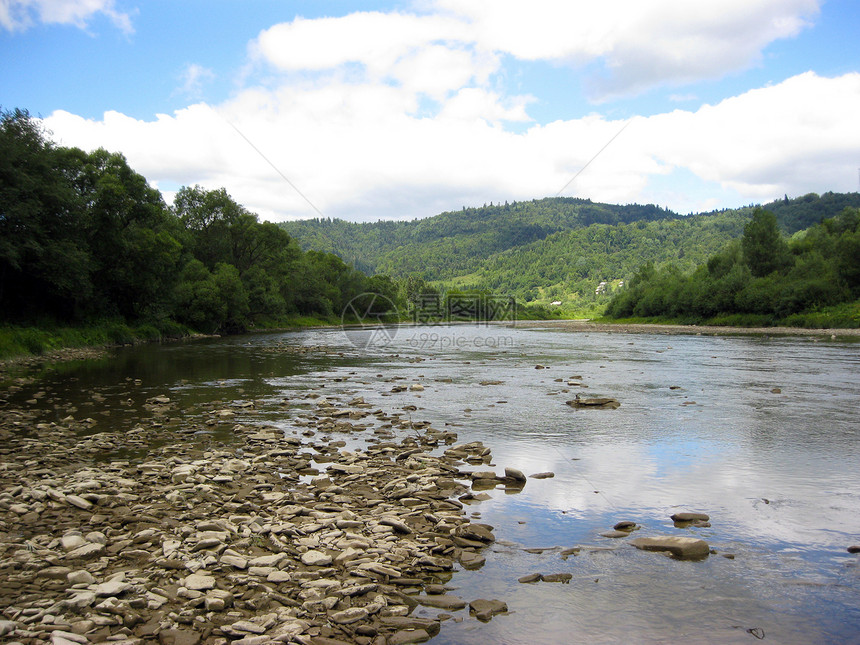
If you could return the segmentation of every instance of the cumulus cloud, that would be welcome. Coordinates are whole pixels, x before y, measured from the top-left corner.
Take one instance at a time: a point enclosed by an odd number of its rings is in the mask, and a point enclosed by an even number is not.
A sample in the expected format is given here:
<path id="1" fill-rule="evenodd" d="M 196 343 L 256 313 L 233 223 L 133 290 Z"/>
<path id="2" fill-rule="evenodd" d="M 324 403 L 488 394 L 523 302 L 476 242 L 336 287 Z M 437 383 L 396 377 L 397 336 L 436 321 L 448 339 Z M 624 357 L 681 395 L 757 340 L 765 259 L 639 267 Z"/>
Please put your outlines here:
<path id="1" fill-rule="evenodd" d="M 342 82 L 296 92 L 289 88 L 248 90 L 219 106 L 200 104 L 145 122 L 110 111 L 99 122 L 56 111 L 45 122 L 63 144 L 91 149 L 100 146 L 124 152 L 134 167 L 152 181 L 226 187 L 241 203 L 273 221 L 317 214 L 231 126 L 235 126 L 326 215 L 357 219 L 427 216 L 463 205 L 554 195 L 625 123 L 597 115 L 532 125 L 522 132 L 511 132 L 487 117 L 496 110 L 500 119 L 522 115 L 523 106 L 503 106 L 501 98 L 483 90 L 460 91 L 447 100 L 436 118 L 416 116 L 413 95 L 405 89 L 382 84 Z M 613 202 L 647 201 L 654 181 L 679 171 L 753 201 L 827 190 L 854 190 L 860 135 L 855 116 L 860 112 L 860 73 L 829 78 L 807 73 L 692 111 L 681 110 L 635 119 L 564 193 Z M 715 206 L 701 198 L 690 210 Z"/>
<path id="2" fill-rule="evenodd" d="M 112 111 L 96 121 L 57 111 L 45 122 L 64 144 L 90 149 L 100 146 L 124 152 L 134 167 L 155 183 L 225 186 L 239 201 L 266 218 L 276 220 L 324 214 L 351 219 L 422 217 L 460 206 L 565 193 L 610 202 L 653 201 L 683 210 L 697 210 L 812 191 L 853 190 L 860 138 L 855 115 L 860 113 L 860 75 L 824 78 L 810 72 L 700 108 L 621 120 L 593 114 L 538 124 L 528 110 L 540 98 L 508 91 L 505 65 L 509 58 L 586 66 L 597 98 L 724 73 L 753 63 L 767 43 L 799 32 L 818 9 L 817 0 L 721 0 L 704 6 L 679 0 L 615 0 L 594 4 L 536 0 L 526 9 L 511 0 L 426 0 L 411 13 L 360 12 L 337 18 L 297 19 L 265 29 L 249 45 L 249 58 L 265 80 L 253 85 L 254 73 L 229 101 L 216 105 L 199 103 L 153 120 L 137 120 Z M 181 80 L 190 97 L 213 73 L 199 65 L 189 65 Z M 567 188 L 568 182 L 627 124 L 624 130 Z M 685 191 L 667 184 L 683 178 Z M 720 203 L 716 196 L 732 195 L 734 202 Z"/>
<path id="3" fill-rule="evenodd" d="M 115 26 L 125 33 L 130 34 L 134 32 L 129 13 L 118 10 L 114 0 L 0 0 L 0 25 L 9 32 L 23 31 L 38 23 L 72 25 L 82 29 L 87 27 L 89 20 L 97 14 L 102 14 L 111 20 Z"/>
<path id="4" fill-rule="evenodd" d="M 860 74 L 853 73 L 829 79 L 809 72 L 791 78 L 777 85 L 753 90 L 711 106 L 704 106 L 695 112 L 675 112 L 653 117 L 648 138 L 656 157 L 671 166 L 688 168 L 702 179 L 719 182 L 746 196 L 757 199 L 774 197 L 784 193 L 800 194 L 835 185 L 838 190 L 854 190 L 854 177 L 845 171 L 855 167 L 860 149 L 860 131 L 853 116 L 860 107 Z"/>
<path id="5" fill-rule="evenodd" d="M 435 0 L 430 4 L 436 11 L 467 22 L 468 28 L 478 46 L 529 61 L 552 60 L 577 65 L 596 64 L 601 71 L 590 75 L 588 82 L 594 100 L 604 100 L 616 96 L 635 94 L 660 84 L 680 84 L 698 79 L 719 77 L 754 64 L 760 59 L 763 48 L 775 40 L 795 36 L 818 14 L 820 0 L 722 0 L 696 4 L 687 0 L 607 0 L 595 3 L 573 2 L 562 0 L 533 0 L 526 5 L 516 0 Z"/>
<path id="6" fill-rule="evenodd" d="M 357 65 L 371 80 L 392 79 L 437 97 L 448 90 L 455 90 L 474 76 L 479 84 L 500 69 L 500 56 L 508 55 L 524 61 L 550 61 L 589 69 L 584 81 L 593 101 L 604 101 L 614 97 L 634 95 L 660 85 L 679 85 L 696 80 L 720 77 L 749 67 L 761 59 L 763 49 L 776 40 L 797 35 L 818 13 L 820 0 L 721 0 L 703 4 L 680 0 L 608 0 L 598 3 L 570 2 L 566 0 L 534 0 L 527 5 L 517 0 L 431 0 L 425 14 L 359 12 L 336 18 L 298 19 L 265 29 L 250 46 L 254 58 L 284 72 L 319 72 Z"/>

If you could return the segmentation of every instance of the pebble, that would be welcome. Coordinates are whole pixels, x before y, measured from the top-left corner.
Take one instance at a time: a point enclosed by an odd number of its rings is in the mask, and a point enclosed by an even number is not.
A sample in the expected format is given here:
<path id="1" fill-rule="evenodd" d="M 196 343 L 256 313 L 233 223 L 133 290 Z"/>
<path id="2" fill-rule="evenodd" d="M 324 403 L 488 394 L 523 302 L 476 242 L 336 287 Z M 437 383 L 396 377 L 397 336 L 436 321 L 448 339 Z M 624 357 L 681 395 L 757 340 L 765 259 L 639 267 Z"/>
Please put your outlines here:
<path id="1" fill-rule="evenodd" d="M 185 578 L 184 586 L 191 590 L 198 591 L 202 591 L 212 589 L 216 586 L 216 579 L 212 576 L 200 574 L 191 574 Z"/>
<path id="2" fill-rule="evenodd" d="M 0 408 L 4 467 L 0 472 L 0 560 L 16 564 L 4 569 L 3 606 L 14 607 L 27 622 L 0 621 L 0 636 L 26 643 L 141 645 L 157 641 L 161 645 L 263 645 L 267 643 L 420 643 L 440 633 L 438 619 L 410 615 L 419 603 L 429 611 L 458 612 L 469 604 L 438 583 L 440 572 L 478 568 L 485 563 L 484 549 L 495 542 L 494 528 L 466 516 L 461 497 L 473 503 L 490 495 L 476 493 L 458 476 L 461 463 L 491 464 L 491 450 L 479 442 L 456 445 L 456 434 L 416 420 L 398 421 L 399 412 L 372 411 L 362 400 L 345 405 L 332 396 L 317 404 L 293 418 L 306 434 L 286 435 L 280 428 L 235 424 L 230 402 L 203 403 L 199 422 L 193 413 L 170 420 L 164 410 L 176 410 L 176 402 L 148 401 L 154 418 L 135 419 L 122 433 L 93 432 L 93 423 L 69 417 L 61 426 L 31 410 L 32 437 L 13 430 L 11 407 Z M 359 420 L 372 415 L 392 429 L 360 449 L 350 449 L 333 434 L 366 431 Z M 507 609 L 503 600 L 471 602 L 470 612 L 481 621 Z M 197 432 L 210 424 L 232 429 L 228 448 Z M 526 480 L 521 471 L 506 467 L 504 479 L 492 473 L 489 486 Z M 183 440 L 161 445 L 168 424 Z M 119 457 L 120 450 L 145 454 L 143 461 Z M 90 395 L 92 413 L 96 417 L 98 397 Z M 263 406 L 244 405 L 243 416 Z M 38 637 L 28 628 L 45 626 Z"/>

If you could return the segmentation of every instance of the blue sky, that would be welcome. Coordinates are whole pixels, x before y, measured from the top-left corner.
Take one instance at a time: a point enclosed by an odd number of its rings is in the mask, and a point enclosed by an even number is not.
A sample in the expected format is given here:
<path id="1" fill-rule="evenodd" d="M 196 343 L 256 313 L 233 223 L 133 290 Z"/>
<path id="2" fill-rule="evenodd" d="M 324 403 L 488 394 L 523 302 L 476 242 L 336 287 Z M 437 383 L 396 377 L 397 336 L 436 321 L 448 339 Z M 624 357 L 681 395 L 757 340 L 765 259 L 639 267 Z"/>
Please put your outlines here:
<path id="1" fill-rule="evenodd" d="M 810 192 L 857 191 L 860 161 L 860 2 L 845 0 L 650 0 L 608 0 L 598 4 L 567 0 L 416 0 L 412 2 L 344 2 L 63 0 L 0 0 L 0 106 L 24 108 L 41 117 L 59 144 L 118 150 L 169 199 L 180 185 L 224 186 L 237 200 L 267 219 L 278 220 L 324 215 L 354 220 L 424 217 L 468 205 L 554 196 L 623 127 L 623 131 L 561 194 L 619 203 L 654 203 L 684 212 L 736 206 Z"/>

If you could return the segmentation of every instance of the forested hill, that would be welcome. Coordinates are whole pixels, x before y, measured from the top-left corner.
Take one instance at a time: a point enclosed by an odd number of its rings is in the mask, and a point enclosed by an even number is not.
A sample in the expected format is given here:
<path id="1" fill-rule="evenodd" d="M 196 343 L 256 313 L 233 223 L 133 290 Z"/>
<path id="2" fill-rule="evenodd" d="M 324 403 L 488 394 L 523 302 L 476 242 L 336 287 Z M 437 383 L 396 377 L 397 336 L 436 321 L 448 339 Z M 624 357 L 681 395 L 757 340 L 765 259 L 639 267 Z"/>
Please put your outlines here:
<path id="1" fill-rule="evenodd" d="M 354 223 L 336 219 L 314 219 L 282 223 L 283 228 L 306 249 L 316 249 L 334 253 L 363 271 L 386 273 L 397 276 L 420 274 L 432 280 L 443 280 L 470 273 L 478 269 L 485 260 L 498 253 L 530 244 L 562 231 L 584 228 L 594 224 L 612 225 L 637 221 L 651 221 L 680 218 L 679 214 L 651 205 L 615 205 L 598 203 L 576 198 L 549 198 L 538 200 L 500 204 L 443 213 L 429 218 L 409 221 L 382 221 L 370 223 Z"/>
<path id="2" fill-rule="evenodd" d="M 421 220 L 393 222 L 354 223 L 326 218 L 285 223 L 281 225 L 304 247 L 331 251 L 363 271 L 384 273 L 396 276 L 415 275 L 461 288 L 485 288 L 514 295 L 526 301 L 558 301 L 581 306 L 584 300 L 599 300 L 608 294 L 594 293 L 602 282 L 608 282 L 607 291 L 646 262 L 673 263 L 681 270 L 690 270 L 721 249 L 729 240 L 739 237 L 754 208 L 750 207 L 684 216 L 653 205 L 612 205 L 571 198 L 552 198 L 466 209 Z M 840 213 L 844 208 L 860 206 L 860 195 L 828 193 L 774 201 L 763 207 L 775 214 L 784 234 L 790 235 Z"/>

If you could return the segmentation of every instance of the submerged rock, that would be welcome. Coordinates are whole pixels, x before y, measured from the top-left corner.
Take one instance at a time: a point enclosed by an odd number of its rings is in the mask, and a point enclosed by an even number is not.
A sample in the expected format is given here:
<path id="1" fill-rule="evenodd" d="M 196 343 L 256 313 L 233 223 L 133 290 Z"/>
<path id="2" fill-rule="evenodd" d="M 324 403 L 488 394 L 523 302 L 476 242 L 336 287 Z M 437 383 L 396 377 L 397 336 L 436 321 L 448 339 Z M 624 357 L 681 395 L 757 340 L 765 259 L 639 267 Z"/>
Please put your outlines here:
<path id="1" fill-rule="evenodd" d="M 612 538 L 622 538 L 629 537 L 630 533 L 628 531 L 614 530 L 606 531 L 599 534 L 601 537 Z"/>
<path id="2" fill-rule="evenodd" d="M 553 472 L 548 472 L 543 472 L 530 475 L 531 479 L 544 479 L 553 478 L 556 474 Z"/>
<path id="3" fill-rule="evenodd" d="M 600 397 L 582 398 L 578 393 L 574 399 L 566 402 L 566 404 L 572 407 L 577 408 L 608 409 L 616 409 L 620 406 L 620 402 L 616 399 L 608 397 Z"/>
<path id="4" fill-rule="evenodd" d="M 706 521 L 710 520 L 710 516 L 704 513 L 694 512 L 680 512 L 672 515 L 671 519 L 676 522 Z"/>
<path id="5" fill-rule="evenodd" d="M 540 577 L 543 582 L 568 584 L 572 578 L 572 573 L 555 573 L 553 574 L 545 574 Z"/>
<path id="6" fill-rule="evenodd" d="M 506 603 L 500 600 L 495 600 L 477 599 L 469 603 L 470 614 L 475 615 L 477 619 L 487 623 L 495 614 L 506 613 L 508 610 Z"/>

